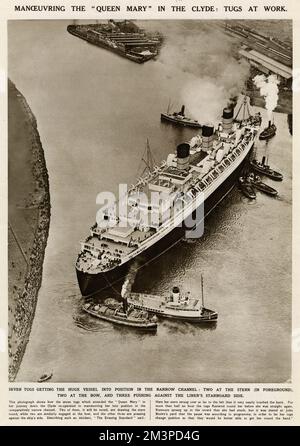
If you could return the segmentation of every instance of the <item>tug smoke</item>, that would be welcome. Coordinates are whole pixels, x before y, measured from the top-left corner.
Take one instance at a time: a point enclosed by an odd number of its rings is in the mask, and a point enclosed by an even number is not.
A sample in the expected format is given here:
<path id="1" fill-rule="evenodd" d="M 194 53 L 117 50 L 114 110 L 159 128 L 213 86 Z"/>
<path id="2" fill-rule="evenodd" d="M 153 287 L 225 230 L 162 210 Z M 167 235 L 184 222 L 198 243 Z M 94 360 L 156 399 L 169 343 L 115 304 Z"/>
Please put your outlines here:
<path id="1" fill-rule="evenodd" d="M 136 277 L 138 270 L 138 263 L 136 260 L 130 267 L 122 287 L 121 291 L 121 295 L 124 300 L 130 293 Z"/>
<path id="2" fill-rule="evenodd" d="M 203 124 L 203 120 L 217 124 L 220 118 L 222 110 L 228 105 L 228 99 L 239 95 L 244 88 L 250 74 L 250 64 L 239 56 L 240 44 L 237 39 L 224 32 L 220 27 L 220 21 L 206 20 L 197 21 L 193 20 L 171 21 L 153 21 L 153 30 L 158 30 L 167 37 L 161 50 L 159 61 L 163 64 L 172 82 L 172 77 L 176 78 L 176 88 L 178 88 L 178 79 L 182 82 L 180 89 L 180 104 L 185 104 L 187 108 L 187 114 Z M 144 25 L 148 30 L 151 26 L 151 22 Z"/>
<path id="3" fill-rule="evenodd" d="M 256 87 L 259 88 L 261 96 L 263 96 L 265 100 L 265 106 L 268 113 L 268 118 L 270 121 L 273 112 L 276 107 L 278 103 L 278 94 L 279 90 L 278 86 L 280 82 L 276 75 L 271 75 L 267 77 L 264 75 L 258 75 L 254 77 L 253 81 Z"/>
<path id="4" fill-rule="evenodd" d="M 168 41 L 168 64 L 173 64 L 170 60 L 172 55 L 174 68 L 183 71 L 185 75 L 185 81 L 181 89 L 182 103 L 187 105 L 188 113 L 201 123 L 205 120 L 214 124 L 219 121 L 221 112 L 228 104 L 228 100 L 240 94 L 243 89 L 248 78 L 250 66 L 246 60 L 238 58 L 238 46 L 235 40 L 216 27 L 213 23 L 204 21 L 194 26 L 189 33 L 185 32 L 183 40 L 181 34 Z"/>

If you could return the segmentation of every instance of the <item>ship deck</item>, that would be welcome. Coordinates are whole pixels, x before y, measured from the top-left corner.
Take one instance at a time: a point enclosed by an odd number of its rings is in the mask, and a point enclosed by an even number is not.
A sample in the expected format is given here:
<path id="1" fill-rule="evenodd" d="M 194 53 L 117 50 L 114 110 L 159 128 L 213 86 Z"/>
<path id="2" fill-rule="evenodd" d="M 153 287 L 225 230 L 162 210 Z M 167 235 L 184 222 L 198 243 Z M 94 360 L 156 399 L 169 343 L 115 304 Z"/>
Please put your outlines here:
<path id="1" fill-rule="evenodd" d="M 133 252 L 139 248 L 142 248 L 143 242 L 145 242 L 157 233 L 158 228 L 154 226 L 146 226 L 143 231 L 135 226 L 133 217 L 131 226 L 128 220 L 124 228 L 124 221 L 120 221 L 105 228 L 98 227 L 97 225 L 92 228 L 92 236 L 89 236 L 82 244 L 84 252 L 78 259 L 77 266 L 84 271 L 106 271 L 120 264 L 126 259 L 131 258 Z M 199 174 L 198 166 L 206 157 L 211 163 L 210 155 L 200 150 L 191 150 L 190 161 L 191 169 L 183 172 L 174 167 L 166 165 L 161 166 L 151 177 L 148 181 L 141 179 L 131 192 L 133 192 L 134 201 L 140 192 L 145 193 L 149 200 L 151 197 L 151 191 L 150 184 L 161 185 L 163 181 L 172 177 L 183 183 L 189 184 L 189 193 L 174 200 L 183 200 L 184 206 L 188 206 L 192 202 L 199 191 L 203 191 L 218 178 L 223 171 L 230 167 L 249 142 L 250 135 L 244 134 L 244 142 L 237 148 L 224 157 L 217 167 L 210 168 L 208 172 Z M 169 195 L 170 203 L 170 215 L 167 221 L 171 221 L 180 213 L 172 203 L 172 195 L 177 195 L 180 190 L 176 186 L 172 194 Z M 127 212 L 132 206 L 128 204 Z M 195 184 L 195 190 L 192 184 Z"/>
<path id="2" fill-rule="evenodd" d="M 130 298 L 129 296 L 128 302 L 136 304 L 140 304 L 144 309 L 149 311 L 154 310 L 158 312 L 162 313 L 170 311 L 172 312 L 181 311 L 194 311 L 198 312 L 201 308 L 201 304 L 199 299 L 193 299 L 189 298 L 189 302 L 185 301 L 180 302 L 176 303 L 169 301 L 167 295 L 166 297 L 160 296 L 141 293 L 130 293 Z"/>
<path id="3" fill-rule="evenodd" d="M 198 128 L 201 128 L 201 124 L 196 120 L 188 117 L 177 114 L 177 115 L 166 113 L 161 113 L 161 118 L 168 121 L 172 122 L 176 124 L 180 124 L 184 125 L 191 126 Z"/>
<path id="4" fill-rule="evenodd" d="M 258 118 L 251 119 L 245 121 L 241 128 L 238 123 L 236 130 L 230 134 L 222 133 L 215 134 L 212 144 L 212 148 L 209 152 L 202 143 L 201 137 L 195 136 L 190 142 L 189 168 L 185 169 L 179 168 L 175 155 L 152 169 L 146 176 L 139 178 L 136 184 L 131 186 L 126 197 L 120 200 L 117 214 L 115 207 L 102 210 L 101 222 L 95 223 L 91 230 L 91 235 L 81 243 L 82 248 L 76 265 L 81 271 L 86 272 L 96 273 L 109 271 L 122 264 L 127 262 L 164 237 L 174 228 L 180 226 L 186 217 L 185 210 L 191 214 L 230 174 L 247 154 L 257 135 L 260 123 Z M 152 192 L 163 193 L 156 204 Z M 149 303 L 158 305 L 157 311 L 162 303 L 152 298 Z"/>

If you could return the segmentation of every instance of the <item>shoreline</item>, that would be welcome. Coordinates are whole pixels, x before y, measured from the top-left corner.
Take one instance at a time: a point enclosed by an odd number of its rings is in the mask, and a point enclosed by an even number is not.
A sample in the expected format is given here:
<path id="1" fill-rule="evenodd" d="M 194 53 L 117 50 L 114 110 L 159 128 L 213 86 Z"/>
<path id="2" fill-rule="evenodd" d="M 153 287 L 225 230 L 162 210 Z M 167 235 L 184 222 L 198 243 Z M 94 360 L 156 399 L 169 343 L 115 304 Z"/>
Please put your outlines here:
<path id="1" fill-rule="evenodd" d="M 35 313 L 39 290 L 42 282 L 43 266 L 49 231 L 51 209 L 50 202 L 49 182 L 44 153 L 39 134 L 36 119 L 25 98 L 20 92 L 12 81 L 8 79 L 8 87 L 9 107 L 15 108 L 9 119 L 10 129 L 13 136 L 8 138 L 9 168 L 9 225 L 8 230 L 10 231 L 8 244 L 9 270 L 8 274 L 9 284 L 8 302 L 9 306 L 8 337 L 9 367 L 9 381 L 14 381 L 19 370 L 28 342 Z M 19 175 L 20 164 L 24 171 L 25 183 Z M 25 157 L 25 166 L 23 161 L 17 166 L 20 156 Z M 17 122 L 17 113 L 21 118 L 21 122 Z M 25 154 L 17 153 L 20 147 Z M 18 127 L 22 126 L 21 132 L 18 131 Z M 20 206 L 20 195 L 22 202 Z"/>

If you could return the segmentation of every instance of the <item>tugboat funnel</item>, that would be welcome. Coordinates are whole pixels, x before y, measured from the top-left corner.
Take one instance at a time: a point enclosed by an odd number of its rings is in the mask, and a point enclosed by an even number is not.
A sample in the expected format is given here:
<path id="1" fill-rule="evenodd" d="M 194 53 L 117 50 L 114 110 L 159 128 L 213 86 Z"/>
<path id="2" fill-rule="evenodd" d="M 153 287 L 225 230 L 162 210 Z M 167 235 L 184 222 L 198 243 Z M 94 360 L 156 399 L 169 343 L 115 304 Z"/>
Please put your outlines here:
<path id="1" fill-rule="evenodd" d="M 178 303 L 179 301 L 180 295 L 180 291 L 178 287 L 176 286 L 174 286 L 172 292 L 172 298 L 174 303 Z"/>
<path id="2" fill-rule="evenodd" d="M 271 126 L 271 120 L 269 120 L 268 125 L 269 129 Z"/>
<path id="3" fill-rule="evenodd" d="M 182 105 L 182 107 L 180 113 L 181 116 L 184 116 L 185 110 L 185 105 Z"/>
<path id="4" fill-rule="evenodd" d="M 265 165 L 266 158 L 264 155 L 262 158 L 262 165 Z"/>
<path id="5" fill-rule="evenodd" d="M 125 297 L 123 297 L 123 311 L 126 315 L 127 313 L 127 307 L 128 309 L 127 298 Z"/>

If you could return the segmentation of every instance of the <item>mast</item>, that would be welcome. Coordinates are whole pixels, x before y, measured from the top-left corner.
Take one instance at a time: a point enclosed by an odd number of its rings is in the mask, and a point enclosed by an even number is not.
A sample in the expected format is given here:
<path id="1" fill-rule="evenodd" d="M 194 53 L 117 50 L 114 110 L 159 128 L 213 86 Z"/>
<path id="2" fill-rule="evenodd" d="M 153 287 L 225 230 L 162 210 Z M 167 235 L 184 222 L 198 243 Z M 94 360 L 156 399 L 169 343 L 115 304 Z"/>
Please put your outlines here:
<path id="1" fill-rule="evenodd" d="M 202 304 L 203 309 L 204 307 L 204 298 L 203 283 L 203 276 L 201 273 L 201 292 Z"/>
<path id="2" fill-rule="evenodd" d="M 247 110 L 248 114 L 248 119 L 251 115 L 250 104 L 250 96 L 248 101 L 247 99 L 246 102 Z"/>
<path id="3" fill-rule="evenodd" d="M 167 110 L 167 114 L 171 113 L 170 112 L 171 99 L 169 99 Z"/>
<path id="4" fill-rule="evenodd" d="M 122 299 L 123 311 L 126 315 L 127 313 L 128 306 L 127 295 L 127 291 L 128 293 L 127 286 L 128 283 L 126 278 L 122 286 L 121 295 Z"/>
<path id="5" fill-rule="evenodd" d="M 149 141 L 147 137 L 146 147 L 141 161 L 142 162 L 144 162 L 145 166 L 141 175 L 142 177 L 146 171 L 152 172 L 151 171 L 153 170 L 154 166 L 156 163 L 153 155 L 151 151 Z"/>
<path id="6" fill-rule="evenodd" d="M 123 311 L 126 315 L 127 314 L 127 310 L 128 306 L 127 296 L 125 292 L 125 296 L 124 294 L 122 301 L 123 299 Z"/>
<path id="7" fill-rule="evenodd" d="M 266 165 L 268 165 L 269 157 L 269 149 L 268 145 L 269 141 L 267 138 L 265 146 L 265 151 Z"/>
<path id="8" fill-rule="evenodd" d="M 234 120 L 238 120 L 238 116 L 242 113 L 242 120 L 248 119 L 251 115 L 251 111 L 250 109 L 248 100 L 246 95 L 244 95 L 244 97 L 240 105 L 235 117 Z M 248 113 L 248 117 L 247 115 Z"/>

